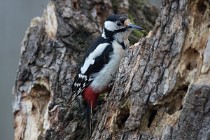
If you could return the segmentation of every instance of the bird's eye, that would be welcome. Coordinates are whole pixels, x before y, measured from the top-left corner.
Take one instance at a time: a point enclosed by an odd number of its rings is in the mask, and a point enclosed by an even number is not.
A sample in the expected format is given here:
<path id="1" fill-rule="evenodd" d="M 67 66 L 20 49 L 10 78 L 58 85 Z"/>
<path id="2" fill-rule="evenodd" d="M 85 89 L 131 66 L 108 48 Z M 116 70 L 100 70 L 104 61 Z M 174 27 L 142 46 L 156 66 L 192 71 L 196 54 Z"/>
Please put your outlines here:
<path id="1" fill-rule="evenodd" d="M 118 21 L 115 23 L 119 26 L 122 26 L 122 23 L 119 21 Z"/>

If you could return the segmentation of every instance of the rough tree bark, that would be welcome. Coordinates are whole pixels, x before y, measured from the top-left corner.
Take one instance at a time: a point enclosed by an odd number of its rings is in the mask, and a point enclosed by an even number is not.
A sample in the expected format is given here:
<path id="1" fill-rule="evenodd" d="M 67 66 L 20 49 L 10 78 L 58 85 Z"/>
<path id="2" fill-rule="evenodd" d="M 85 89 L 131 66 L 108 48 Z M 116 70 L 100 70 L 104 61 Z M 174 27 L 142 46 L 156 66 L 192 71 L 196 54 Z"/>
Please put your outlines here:
<path id="1" fill-rule="evenodd" d="M 128 49 L 124 58 L 121 63 L 112 91 L 104 97 L 100 97 L 99 107 L 95 108 L 94 123 L 94 131 L 91 138 L 96 140 L 101 139 L 127 140 L 136 139 L 161 139 L 165 140 L 176 139 L 210 139 L 210 37 L 210 2 L 207 0 L 163 0 L 162 5 L 161 12 L 156 21 L 154 29 L 144 38 Z M 16 98 L 13 106 L 15 119 L 14 123 L 15 133 L 15 139 L 51 139 L 83 139 L 87 138 L 84 117 L 84 107 L 79 106 L 78 102 L 73 102 L 67 103 L 71 96 L 71 86 L 77 64 L 79 63 L 84 51 L 87 47 L 92 39 L 99 34 L 101 26 L 106 16 L 113 12 L 125 12 L 131 14 L 130 17 L 143 17 L 144 24 L 144 28 L 149 29 L 154 21 L 155 17 L 147 13 L 152 13 L 152 7 L 139 5 L 127 0 L 121 1 L 115 0 L 111 1 L 91 1 L 65 0 L 65 1 L 54 0 L 48 6 L 44 13 L 43 17 L 33 19 L 30 26 L 27 31 L 21 50 L 21 58 L 15 86 L 14 93 Z M 132 5 L 134 8 L 128 7 Z M 138 12 L 135 8 L 139 8 Z M 151 19 L 146 15 L 150 15 Z"/>

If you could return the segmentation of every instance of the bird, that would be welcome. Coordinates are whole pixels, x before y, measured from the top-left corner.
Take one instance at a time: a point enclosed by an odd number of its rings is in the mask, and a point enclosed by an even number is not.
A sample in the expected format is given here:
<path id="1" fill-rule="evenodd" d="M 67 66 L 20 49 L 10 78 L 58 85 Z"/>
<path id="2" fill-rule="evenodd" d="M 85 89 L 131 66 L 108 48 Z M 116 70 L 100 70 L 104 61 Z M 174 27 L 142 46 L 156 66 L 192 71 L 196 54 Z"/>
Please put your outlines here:
<path id="1" fill-rule="evenodd" d="M 105 20 L 101 35 L 96 39 L 87 51 L 84 57 L 84 59 L 78 72 L 74 79 L 73 85 L 72 86 L 72 90 L 74 98 L 75 98 L 81 94 L 86 104 L 86 112 L 88 129 L 90 134 L 92 130 L 92 124 L 91 120 L 92 120 L 93 109 L 96 105 L 97 101 L 99 95 L 105 91 L 108 87 L 119 67 L 121 60 L 124 56 L 125 50 L 129 45 L 128 37 L 132 30 L 143 30 L 143 28 L 132 23 L 125 14 L 112 14 Z"/>

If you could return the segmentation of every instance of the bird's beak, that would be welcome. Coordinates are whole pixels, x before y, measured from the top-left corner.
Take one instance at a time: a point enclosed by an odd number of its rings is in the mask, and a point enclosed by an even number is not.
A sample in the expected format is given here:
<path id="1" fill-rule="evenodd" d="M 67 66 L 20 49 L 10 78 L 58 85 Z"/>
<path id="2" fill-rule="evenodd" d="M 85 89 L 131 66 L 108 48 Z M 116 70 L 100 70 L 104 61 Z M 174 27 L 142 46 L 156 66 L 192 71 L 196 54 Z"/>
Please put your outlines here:
<path id="1" fill-rule="evenodd" d="M 128 29 L 133 30 L 137 29 L 138 30 L 144 30 L 141 26 L 137 26 L 137 25 L 131 23 L 129 19 L 125 20 L 124 24 L 127 28 Z"/>
<path id="2" fill-rule="evenodd" d="M 136 25 L 131 23 L 126 27 L 130 29 L 145 30 L 140 26 L 138 26 Z"/>

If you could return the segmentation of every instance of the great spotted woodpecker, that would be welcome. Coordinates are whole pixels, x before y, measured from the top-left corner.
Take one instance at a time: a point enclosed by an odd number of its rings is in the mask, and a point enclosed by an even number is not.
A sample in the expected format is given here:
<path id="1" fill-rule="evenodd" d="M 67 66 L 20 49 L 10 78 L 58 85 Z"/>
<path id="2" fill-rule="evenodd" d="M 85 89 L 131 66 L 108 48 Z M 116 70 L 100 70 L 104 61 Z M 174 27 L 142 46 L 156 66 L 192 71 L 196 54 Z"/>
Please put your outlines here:
<path id="1" fill-rule="evenodd" d="M 91 130 L 91 126 L 92 110 L 95 106 L 99 94 L 106 90 L 113 77 L 118 69 L 120 62 L 124 55 L 125 49 L 129 44 L 128 37 L 133 29 L 143 30 L 143 28 L 139 26 L 132 24 L 126 15 L 115 14 L 110 16 L 106 20 L 104 24 L 102 35 L 98 38 L 88 50 L 85 56 L 85 58 L 73 83 L 72 90 L 75 97 L 81 94 L 87 104 L 87 114 L 89 114 L 88 118 L 91 119 L 87 122 L 91 123 L 89 125 L 90 132 Z"/>

